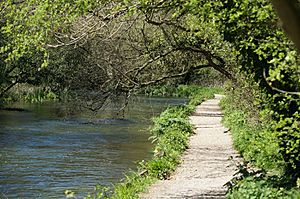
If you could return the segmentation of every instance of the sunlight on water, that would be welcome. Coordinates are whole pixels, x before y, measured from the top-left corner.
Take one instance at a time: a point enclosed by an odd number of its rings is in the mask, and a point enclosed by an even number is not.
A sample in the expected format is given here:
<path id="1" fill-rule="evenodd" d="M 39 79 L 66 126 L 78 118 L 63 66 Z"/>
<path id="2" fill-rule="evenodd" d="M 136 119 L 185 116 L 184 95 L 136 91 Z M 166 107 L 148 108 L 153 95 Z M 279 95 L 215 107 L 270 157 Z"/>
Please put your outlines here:
<path id="1" fill-rule="evenodd" d="M 107 112 L 101 112 L 91 118 L 88 112 L 78 111 L 69 115 L 65 106 L 57 103 L 50 103 L 35 105 L 14 105 L 27 110 L 22 112 L 0 110 L 0 198 L 64 198 L 64 190 L 69 189 L 75 191 L 77 196 L 81 197 L 92 191 L 96 184 L 108 185 L 121 179 L 125 172 L 136 167 L 136 162 L 151 157 L 151 145 L 148 139 L 149 135 L 147 129 L 151 122 L 150 118 L 156 115 L 169 105 L 185 103 L 183 99 L 143 98 L 134 99 L 127 109 L 124 119 L 107 119 Z"/>

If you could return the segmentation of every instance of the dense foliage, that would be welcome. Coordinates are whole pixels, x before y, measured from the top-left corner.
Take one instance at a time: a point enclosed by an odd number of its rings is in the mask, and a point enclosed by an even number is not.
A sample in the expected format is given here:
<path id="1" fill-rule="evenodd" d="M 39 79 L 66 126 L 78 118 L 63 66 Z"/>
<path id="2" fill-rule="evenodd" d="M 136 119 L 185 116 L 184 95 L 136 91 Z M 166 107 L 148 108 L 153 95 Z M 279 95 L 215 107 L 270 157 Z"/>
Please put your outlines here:
<path id="1" fill-rule="evenodd" d="M 26 68 L 31 73 L 22 80 L 31 83 L 28 79 L 35 79 L 36 84 L 46 83 L 55 91 L 60 91 L 66 89 L 76 92 L 77 97 L 88 98 L 83 100 L 94 104 L 95 99 L 108 99 L 122 94 L 129 95 L 134 90 L 146 87 L 151 85 L 176 79 L 173 83 L 188 83 L 195 77 L 193 73 L 203 74 L 199 70 L 203 68 L 212 68 L 220 72 L 225 76 L 233 78 L 229 71 L 230 63 L 234 63 L 233 58 L 227 55 L 231 52 L 229 44 L 225 42 L 220 43 L 221 37 L 215 29 L 199 23 L 193 27 L 193 20 L 185 17 L 176 17 L 177 10 L 170 7 L 166 10 L 162 9 L 155 11 L 147 8 L 148 2 L 120 2 L 116 1 L 108 3 L 98 2 L 91 3 L 85 0 L 83 5 L 77 1 L 70 1 L 68 5 L 61 5 L 56 1 L 49 3 L 52 7 L 33 1 L 19 3 L 2 4 L 13 10 L 4 9 L 4 20 L 9 19 L 10 12 L 17 12 L 11 22 L 7 20 L 2 30 L 4 35 L 11 35 L 11 39 L 4 43 L 3 48 L 5 67 L 10 65 L 10 57 L 18 62 L 22 57 L 28 57 L 25 53 L 30 52 L 40 59 L 31 58 L 35 63 Z M 34 20 L 44 25 L 34 30 L 38 36 L 38 40 L 29 32 L 23 32 L 17 28 L 6 30 L 10 24 L 24 24 L 19 26 L 25 29 L 35 24 Z M 8 80 L 1 85 L 3 94 L 8 89 L 21 81 L 14 78 L 9 71 L 2 75 Z M 21 48 L 21 54 L 14 54 L 14 49 L 21 45 L 19 39 L 37 42 L 29 44 L 32 48 Z M 37 13 L 33 12 L 33 19 L 28 19 L 24 16 L 32 12 L 28 7 L 32 7 L 36 11 L 43 10 Z M 163 20 L 169 20 L 173 23 L 167 24 L 157 19 L 164 15 Z M 202 32 L 194 33 L 193 29 L 208 27 Z M 201 44 L 200 37 L 205 37 L 205 45 Z M 101 107 L 101 102 L 90 108 Z M 63 14 L 56 10 L 64 10 Z M 16 71 L 21 68 L 19 63 Z M 49 20 L 48 15 L 54 17 Z M 26 21 L 19 20 L 25 17 Z"/>
<path id="2" fill-rule="evenodd" d="M 51 48 L 61 46 L 65 43 L 71 43 L 79 40 L 83 33 L 77 32 L 68 37 L 64 34 L 72 32 L 74 28 L 73 22 L 85 13 L 106 1 L 67 0 L 65 1 L 39 1 L 33 0 L 19 1 L 9 0 L 0 2 L 0 78 L 0 97 L 2 98 L 8 90 L 19 83 L 28 83 L 34 85 L 38 85 L 47 81 L 49 71 L 45 70 L 51 58 Z"/>
<path id="3" fill-rule="evenodd" d="M 244 179 L 239 183 L 239 184 L 234 187 L 231 193 L 231 194 L 227 197 L 231 199 L 240 198 L 250 199 L 253 198 L 259 198 L 274 199 L 272 198 L 289 199 L 298 198 L 300 197 L 300 193 L 299 192 L 296 188 L 292 189 L 284 189 L 282 184 L 280 183 L 281 179 L 278 179 L 274 177 L 265 178 L 263 177 L 249 177 Z"/>
<path id="4" fill-rule="evenodd" d="M 247 180 L 244 181 L 245 184 L 237 188 L 232 197 L 242 197 L 255 195 L 254 192 L 261 197 L 271 191 L 271 186 L 277 187 L 294 186 L 300 174 L 300 116 L 299 118 L 300 104 L 299 90 L 300 82 L 300 75 L 299 58 L 293 45 L 284 34 L 278 25 L 278 19 L 275 14 L 269 1 L 231 1 L 225 2 L 213 11 L 214 18 L 220 26 L 225 39 L 234 45 L 235 49 L 239 51 L 238 86 L 233 90 L 228 90 L 228 102 L 232 102 L 227 114 L 230 125 L 234 131 L 236 147 L 241 151 L 247 161 L 251 162 L 263 169 L 270 172 L 276 167 L 280 170 L 284 170 L 284 174 L 277 174 L 280 183 L 271 183 L 267 183 L 263 186 L 260 186 L 264 179 L 257 180 L 256 185 L 251 188 Z M 278 197 L 285 194 L 275 191 Z M 250 191 L 246 192 L 243 186 L 247 187 Z M 269 190 L 264 193 L 257 190 Z M 263 189 L 264 186 L 268 188 Z"/>
<path id="5" fill-rule="evenodd" d="M 300 161 L 299 157 L 300 149 L 300 134 L 299 121 L 300 101 L 299 94 L 295 94 L 291 92 L 299 91 L 300 81 L 300 77 L 299 57 L 296 52 L 293 45 L 284 35 L 283 31 L 277 27 L 277 18 L 269 2 L 265 1 L 230 1 L 222 6 L 222 10 L 224 11 L 221 15 L 220 22 L 223 28 L 225 39 L 234 44 L 236 48 L 240 53 L 240 70 L 252 75 L 253 79 L 259 84 L 258 92 L 263 92 L 262 96 L 257 96 L 255 100 L 261 106 L 261 110 L 264 110 L 264 114 L 268 113 L 266 117 L 271 120 L 272 125 L 270 130 L 277 134 L 281 152 L 286 163 L 287 172 L 293 175 L 299 175 L 300 171 Z"/>
<path id="6" fill-rule="evenodd" d="M 108 98 L 123 96 L 127 98 L 132 92 L 149 86 L 168 82 L 168 84 L 189 83 L 194 73 L 203 74 L 198 70 L 212 68 L 231 80 L 231 85 L 227 90 L 233 104 L 231 110 L 240 110 L 229 114 L 242 114 L 242 119 L 236 122 L 240 125 L 250 124 L 252 130 L 240 130 L 236 145 L 243 153 L 245 157 L 264 169 L 275 168 L 277 163 L 269 164 L 270 156 L 275 158 L 291 183 L 295 185 L 300 173 L 300 63 L 300 59 L 293 44 L 285 35 L 280 26 L 280 22 L 269 1 L 261 0 L 228 0 L 224 1 L 214 0 L 179 0 L 95 1 L 86 0 L 42 1 L 33 0 L 17 1 L 0 1 L 0 94 L 1 98 L 14 86 L 20 83 L 27 83 L 33 85 L 47 85 L 54 91 L 70 90 L 94 110 L 99 108 Z M 270 148 L 262 148 L 270 141 Z"/>
<path id="7" fill-rule="evenodd" d="M 243 104 L 246 108 L 243 110 L 235 105 L 241 99 L 236 97 L 232 100 L 233 95 L 227 92 L 227 97 L 222 102 L 222 106 L 225 114 L 223 123 L 232 130 L 231 131 L 235 148 L 240 152 L 244 159 L 243 163 L 239 165 L 239 171 L 235 178 L 231 180 L 232 186 L 228 194 L 228 198 L 298 198 L 300 194 L 294 183 L 288 175 L 284 175 L 286 167 L 286 165 L 282 156 L 279 151 L 279 144 L 276 138 L 276 134 L 272 133 L 272 124 L 266 122 L 264 123 L 258 123 L 253 117 L 248 109 L 253 109 L 248 104 Z M 248 119 L 252 117 L 252 121 Z"/>

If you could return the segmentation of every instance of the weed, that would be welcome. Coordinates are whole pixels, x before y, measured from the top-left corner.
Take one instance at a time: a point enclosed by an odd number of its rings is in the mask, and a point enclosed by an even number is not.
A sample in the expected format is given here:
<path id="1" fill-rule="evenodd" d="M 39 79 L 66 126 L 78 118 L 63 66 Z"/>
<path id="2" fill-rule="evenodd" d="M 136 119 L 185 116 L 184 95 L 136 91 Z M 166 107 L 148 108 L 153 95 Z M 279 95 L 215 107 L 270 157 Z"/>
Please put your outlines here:
<path id="1" fill-rule="evenodd" d="M 247 109 L 242 109 L 230 99 L 233 96 L 228 96 L 222 100 L 221 105 L 224 110 L 223 124 L 231 129 L 234 145 L 235 148 L 240 152 L 244 159 L 246 164 L 248 163 L 253 166 L 258 167 L 261 172 L 258 176 L 256 172 L 250 173 L 246 170 L 244 168 L 240 169 L 242 175 L 238 178 L 233 179 L 233 186 L 227 196 L 229 198 L 243 198 L 247 199 L 262 198 L 300 198 L 300 191 L 295 186 L 290 177 L 284 175 L 285 169 L 285 163 L 282 156 L 279 151 L 279 146 L 278 139 L 276 139 L 276 134 L 270 129 L 270 122 L 258 122 L 252 123 L 253 120 L 249 119 L 253 114 L 248 114 Z"/>
<path id="2" fill-rule="evenodd" d="M 58 100 L 58 95 L 53 92 L 49 87 L 41 87 L 33 86 L 26 84 L 19 84 L 12 88 L 11 90 L 7 95 L 5 98 L 5 103 L 9 103 L 17 101 L 22 101 L 30 103 L 40 103 L 44 101 L 54 101 Z"/>

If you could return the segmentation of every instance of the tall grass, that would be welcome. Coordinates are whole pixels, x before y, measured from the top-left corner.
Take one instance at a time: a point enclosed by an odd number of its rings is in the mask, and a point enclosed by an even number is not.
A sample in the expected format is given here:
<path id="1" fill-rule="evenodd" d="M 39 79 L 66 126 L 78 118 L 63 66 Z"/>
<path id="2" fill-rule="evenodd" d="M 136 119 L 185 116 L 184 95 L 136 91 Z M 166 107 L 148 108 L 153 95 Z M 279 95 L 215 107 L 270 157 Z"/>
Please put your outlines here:
<path id="1" fill-rule="evenodd" d="M 21 101 L 29 103 L 40 103 L 44 101 L 55 101 L 59 99 L 59 96 L 55 93 L 48 87 L 40 86 L 34 86 L 26 84 L 18 84 L 9 91 L 6 96 L 4 100 L 5 103 L 10 103 L 18 101 Z"/>
<path id="2" fill-rule="evenodd" d="M 241 106 L 244 102 L 237 103 L 236 95 L 229 92 L 221 103 L 224 113 L 223 124 L 231 129 L 233 139 L 234 147 L 240 152 L 244 159 L 246 168 L 253 167 L 255 168 L 256 172 L 244 171 L 243 175 L 233 180 L 233 186 L 227 196 L 227 197 L 232 199 L 241 198 L 249 199 L 256 198 L 293 198 L 298 199 L 300 196 L 299 185 L 292 184 L 290 178 L 284 175 L 285 163 L 282 156 L 279 152 L 279 144 L 275 134 L 271 131 L 270 122 L 261 120 L 261 118 L 251 118 L 251 116 L 260 114 L 253 114 L 254 108 L 244 107 Z"/>

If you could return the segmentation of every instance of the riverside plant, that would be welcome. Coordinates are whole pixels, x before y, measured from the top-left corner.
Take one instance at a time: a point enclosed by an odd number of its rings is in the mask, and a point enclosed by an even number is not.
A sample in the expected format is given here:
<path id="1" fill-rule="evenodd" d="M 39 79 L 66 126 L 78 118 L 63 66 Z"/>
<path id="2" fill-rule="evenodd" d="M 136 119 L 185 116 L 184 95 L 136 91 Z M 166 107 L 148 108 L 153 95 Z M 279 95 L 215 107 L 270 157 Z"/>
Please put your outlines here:
<path id="1" fill-rule="evenodd" d="M 240 174 L 232 180 L 232 186 L 226 197 L 231 199 L 242 198 L 248 199 L 253 198 L 279 198 L 292 199 L 300 198 L 299 184 L 295 185 L 288 175 L 285 175 L 285 162 L 279 150 L 279 145 L 276 136 L 270 127 L 270 121 L 266 122 L 264 118 L 257 118 L 261 121 L 253 123 L 252 113 L 249 113 L 250 109 L 248 108 L 240 109 L 241 106 L 236 104 L 231 93 L 227 92 L 226 97 L 220 102 L 224 112 L 223 124 L 230 129 L 233 139 L 234 146 L 241 154 L 247 166 L 243 168 L 244 172 L 240 170 Z M 246 171 L 251 167 L 259 172 L 250 172 Z M 263 117 L 264 112 L 260 113 Z M 297 183 L 300 180 L 299 177 Z"/>
<path id="2" fill-rule="evenodd" d="M 5 97 L 5 102 L 8 103 L 19 101 L 23 101 L 29 103 L 40 103 L 46 101 L 55 101 L 59 99 L 58 95 L 52 91 L 49 87 L 43 86 L 34 86 L 27 84 L 19 84 L 12 88 L 11 90 L 7 95 L 7 97 Z"/>

